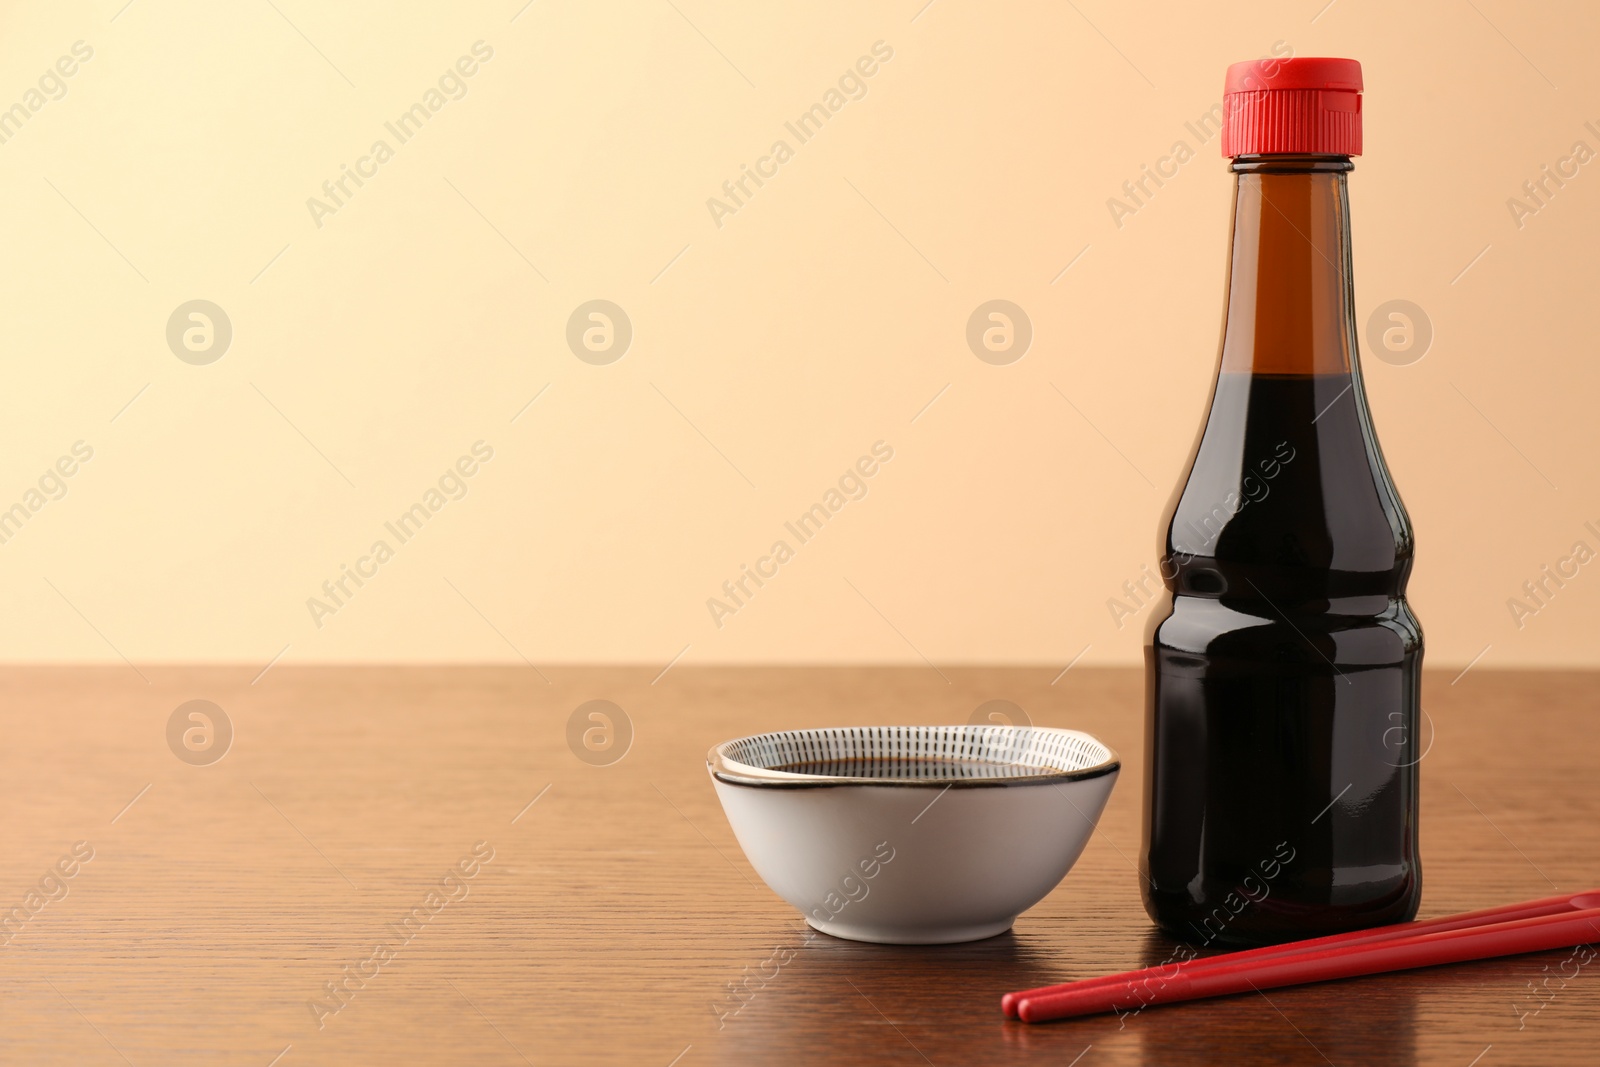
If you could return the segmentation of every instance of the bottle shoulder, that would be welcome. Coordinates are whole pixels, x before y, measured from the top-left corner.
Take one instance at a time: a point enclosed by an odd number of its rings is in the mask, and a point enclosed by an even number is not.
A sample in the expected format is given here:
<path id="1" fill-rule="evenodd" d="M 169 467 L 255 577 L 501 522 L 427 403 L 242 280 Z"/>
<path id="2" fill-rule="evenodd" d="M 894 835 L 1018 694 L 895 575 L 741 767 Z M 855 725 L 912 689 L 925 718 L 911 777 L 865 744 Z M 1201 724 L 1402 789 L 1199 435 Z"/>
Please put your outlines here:
<path id="1" fill-rule="evenodd" d="M 1153 613 L 1146 635 L 1148 645 L 1156 650 L 1250 661 L 1276 658 L 1293 662 L 1316 654 L 1344 666 L 1378 666 L 1394 664 L 1422 652 L 1424 635 L 1419 621 L 1404 597 L 1348 597 L 1285 608 L 1267 601 L 1179 595 L 1170 597 L 1165 610 Z"/>
<path id="2" fill-rule="evenodd" d="M 1404 581 L 1415 544 L 1411 524 L 1376 443 L 1356 375 L 1259 376 L 1220 374 L 1206 423 L 1193 451 L 1184 480 L 1165 509 L 1162 556 L 1182 560 L 1204 557 L 1219 564 L 1307 572 L 1388 573 L 1394 582 Z"/>

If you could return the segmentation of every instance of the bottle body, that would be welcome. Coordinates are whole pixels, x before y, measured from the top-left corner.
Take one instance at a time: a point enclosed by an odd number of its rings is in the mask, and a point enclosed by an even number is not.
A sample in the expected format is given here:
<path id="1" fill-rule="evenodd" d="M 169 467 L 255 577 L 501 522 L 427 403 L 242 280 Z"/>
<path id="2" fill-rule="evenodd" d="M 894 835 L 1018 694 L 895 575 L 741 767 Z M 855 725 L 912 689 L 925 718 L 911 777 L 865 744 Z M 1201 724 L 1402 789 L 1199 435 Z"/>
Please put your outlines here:
<path id="1" fill-rule="evenodd" d="M 1210 407 L 1184 479 L 1167 507 L 1161 549 L 1165 594 L 1147 629 L 1145 840 L 1141 873 L 1147 912 L 1169 933 L 1192 942 L 1255 945 L 1411 919 L 1421 898 L 1417 847 L 1421 629 L 1404 596 L 1414 545 L 1410 523 L 1377 445 L 1356 358 L 1344 157 L 1261 157 L 1239 161 L 1225 338 Z"/>

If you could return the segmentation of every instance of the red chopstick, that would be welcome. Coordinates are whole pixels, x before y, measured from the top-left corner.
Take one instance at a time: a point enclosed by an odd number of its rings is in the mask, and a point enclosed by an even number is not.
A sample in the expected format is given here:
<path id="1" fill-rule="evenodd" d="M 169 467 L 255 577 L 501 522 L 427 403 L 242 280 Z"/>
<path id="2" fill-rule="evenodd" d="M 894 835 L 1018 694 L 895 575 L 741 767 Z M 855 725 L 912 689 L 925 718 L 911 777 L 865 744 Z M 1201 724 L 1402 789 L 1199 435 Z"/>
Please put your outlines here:
<path id="1" fill-rule="evenodd" d="M 1471 927 L 1565 912 L 1591 905 L 1600 906 L 1600 889 L 1581 893 L 1564 894 L 1418 922 L 1396 924 L 1259 948 L 1184 962 L 1175 965 L 1186 973 L 1209 966 L 1299 954 L 1315 948 L 1374 942 L 1446 930 Z M 1167 980 L 1173 973 L 1167 965 L 1008 993 L 1002 999 L 1002 1010 L 1009 1017 L 1017 1017 L 1016 1006 L 1024 999 L 1102 984 L 1131 984 L 1148 980 Z"/>
<path id="2" fill-rule="evenodd" d="M 1156 967 L 1008 994 L 1001 1003 L 1006 1014 L 1032 1022 L 1283 986 L 1572 946 L 1600 940 L 1600 906 L 1600 890 L 1508 905 L 1417 923 L 1407 923 L 1195 960 L 1169 968 Z"/>

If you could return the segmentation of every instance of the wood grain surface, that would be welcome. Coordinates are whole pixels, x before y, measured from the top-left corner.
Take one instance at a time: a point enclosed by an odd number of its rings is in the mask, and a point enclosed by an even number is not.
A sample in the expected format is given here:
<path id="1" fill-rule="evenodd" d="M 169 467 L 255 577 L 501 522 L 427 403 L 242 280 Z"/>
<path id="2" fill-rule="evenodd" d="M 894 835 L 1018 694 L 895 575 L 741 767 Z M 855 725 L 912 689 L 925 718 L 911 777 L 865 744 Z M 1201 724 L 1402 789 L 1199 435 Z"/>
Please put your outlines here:
<path id="1" fill-rule="evenodd" d="M 278 665 L 251 683 L 259 668 L 6 668 L 0 675 L 4 730 L 0 973 L 0 1060 L 7 1064 L 279 1064 L 937 1064 L 1278 1063 L 1500 1065 L 1595 1063 L 1600 1045 L 1600 967 L 1578 969 L 1563 951 L 1040 1026 L 1005 1021 L 997 1006 L 1003 991 L 1159 962 L 1173 947 L 1144 917 L 1137 894 L 1142 722 L 1141 676 L 1134 671 L 1033 669 L 866 669 L 591 668 L 300 668 Z M 1035 723 L 1088 729 L 1119 751 L 1126 767 L 1096 835 L 1067 879 L 1004 936 L 963 946 L 900 948 L 809 937 L 797 914 L 759 882 L 734 841 L 703 768 L 711 744 L 758 730 L 819 725 L 962 722 L 989 699 L 1013 700 Z M 1423 918 L 1600 884 L 1594 675 L 1494 672 L 1428 676 L 1422 822 Z M 568 717 L 590 699 L 612 700 L 632 722 L 632 746 L 609 766 L 583 763 L 568 746 Z M 233 724 L 231 749 L 210 766 L 183 763 L 168 746 L 168 718 L 192 699 L 212 700 Z M 345 981 L 343 1004 L 326 990 Z"/>

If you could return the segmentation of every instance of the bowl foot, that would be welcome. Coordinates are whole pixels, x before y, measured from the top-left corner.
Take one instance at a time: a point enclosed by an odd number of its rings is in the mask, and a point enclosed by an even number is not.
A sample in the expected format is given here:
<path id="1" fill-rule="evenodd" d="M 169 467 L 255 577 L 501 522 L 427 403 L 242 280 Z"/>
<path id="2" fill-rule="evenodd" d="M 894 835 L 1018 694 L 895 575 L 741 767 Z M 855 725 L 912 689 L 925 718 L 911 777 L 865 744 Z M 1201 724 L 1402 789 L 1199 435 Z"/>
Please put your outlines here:
<path id="1" fill-rule="evenodd" d="M 997 922 L 973 925 L 924 928 L 907 928 L 815 921 L 809 917 L 805 920 L 813 928 L 828 935 L 849 940 L 882 944 L 929 945 L 968 942 L 996 936 L 1009 930 L 1014 922 L 1014 917 Z"/>

